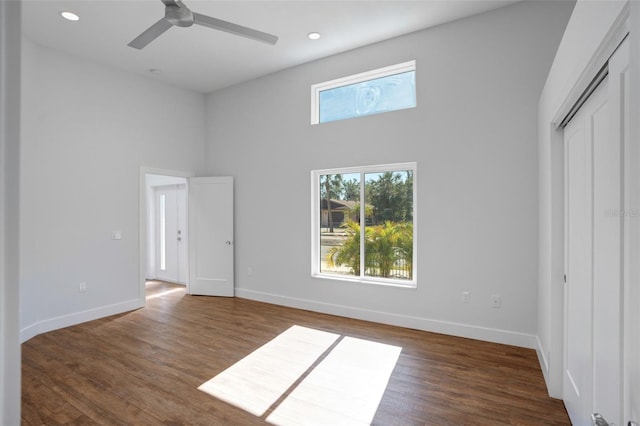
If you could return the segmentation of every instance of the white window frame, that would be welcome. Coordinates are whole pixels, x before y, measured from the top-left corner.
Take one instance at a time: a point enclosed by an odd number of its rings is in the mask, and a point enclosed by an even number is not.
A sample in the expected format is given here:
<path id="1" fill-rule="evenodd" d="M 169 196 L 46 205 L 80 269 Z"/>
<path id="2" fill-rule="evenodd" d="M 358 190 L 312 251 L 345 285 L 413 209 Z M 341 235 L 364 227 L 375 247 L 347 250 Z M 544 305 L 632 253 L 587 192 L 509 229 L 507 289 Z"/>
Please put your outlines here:
<path id="1" fill-rule="evenodd" d="M 412 71 L 416 71 L 416 60 L 409 61 L 377 69 L 368 71 L 353 75 L 311 85 L 311 125 L 315 125 L 320 123 L 320 94 L 322 91 L 380 78 Z"/>
<path id="2" fill-rule="evenodd" d="M 311 277 L 367 284 L 374 284 L 407 288 L 417 288 L 417 231 L 418 227 L 417 220 L 418 215 L 417 184 L 417 162 L 412 162 L 400 163 L 317 170 L 311 170 Z M 361 182 L 364 183 L 364 174 L 371 173 L 403 171 L 411 170 L 413 174 L 413 245 L 412 280 L 365 276 L 363 267 L 361 267 L 361 276 L 357 276 L 322 273 L 320 269 L 321 260 L 320 245 L 320 177 L 329 174 L 338 174 L 361 173 Z M 365 185 L 361 183 L 360 196 L 361 218 L 365 218 L 365 201 Z M 364 232 L 361 232 L 361 250 L 364 245 Z M 361 265 L 365 262 L 362 255 Z"/>

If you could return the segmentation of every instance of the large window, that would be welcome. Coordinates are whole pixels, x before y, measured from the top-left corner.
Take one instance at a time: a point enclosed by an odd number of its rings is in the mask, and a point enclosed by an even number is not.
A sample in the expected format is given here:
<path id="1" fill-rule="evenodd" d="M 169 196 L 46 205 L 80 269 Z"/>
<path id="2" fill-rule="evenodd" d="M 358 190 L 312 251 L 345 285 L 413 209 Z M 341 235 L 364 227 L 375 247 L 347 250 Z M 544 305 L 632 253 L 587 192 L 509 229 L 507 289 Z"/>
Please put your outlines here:
<path id="1" fill-rule="evenodd" d="M 313 85 L 311 89 L 311 124 L 315 124 L 350 118 L 415 107 L 416 106 L 415 61 L 408 62 L 394 65 L 326 82 Z"/>
<path id="2" fill-rule="evenodd" d="M 312 276 L 412 287 L 416 285 L 416 265 L 415 261 L 416 233 L 415 215 L 416 207 L 415 163 L 396 164 L 313 171 L 311 175 L 312 187 Z"/>

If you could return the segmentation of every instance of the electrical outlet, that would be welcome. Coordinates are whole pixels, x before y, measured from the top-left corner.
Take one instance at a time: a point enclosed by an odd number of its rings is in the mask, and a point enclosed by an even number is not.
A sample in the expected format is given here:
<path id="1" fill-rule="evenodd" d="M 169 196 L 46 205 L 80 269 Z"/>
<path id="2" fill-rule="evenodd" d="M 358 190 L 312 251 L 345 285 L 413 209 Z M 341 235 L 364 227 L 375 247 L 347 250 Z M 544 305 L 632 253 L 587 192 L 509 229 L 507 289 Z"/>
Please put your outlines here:
<path id="1" fill-rule="evenodd" d="M 82 293 L 86 292 L 87 290 L 87 286 L 86 282 L 82 282 L 79 284 L 79 288 L 78 291 Z"/>
<path id="2" fill-rule="evenodd" d="M 470 303 L 470 292 L 468 291 L 464 291 L 462 294 L 462 299 L 463 303 Z"/>
<path id="3" fill-rule="evenodd" d="M 253 270 L 251 266 L 250 265 L 247 269 L 247 274 L 248 276 L 252 276 L 253 272 Z"/>
<path id="4" fill-rule="evenodd" d="M 491 304 L 493 308 L 500 308 L 501 306 L 501 296 L 499 295 L 492 295 L 491 298 Z"/>

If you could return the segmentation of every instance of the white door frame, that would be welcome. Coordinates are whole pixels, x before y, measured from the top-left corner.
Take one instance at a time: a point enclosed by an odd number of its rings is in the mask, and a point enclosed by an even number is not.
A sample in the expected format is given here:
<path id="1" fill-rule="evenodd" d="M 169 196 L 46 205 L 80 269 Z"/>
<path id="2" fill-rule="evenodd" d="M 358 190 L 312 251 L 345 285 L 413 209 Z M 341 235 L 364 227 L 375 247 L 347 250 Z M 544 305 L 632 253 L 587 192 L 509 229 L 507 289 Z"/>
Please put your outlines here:
<path id="1" fill-rule="evenodd" d="M 181 171 L 161 169 L 141 166 L 139 173 L 139 256 L 139 287 L 138 298 L 140 307 L 146 306 L 146 290 L 145 286 L 146 276 L 148 250 L 147 243 L 147 199 L 146 174 L 152 174 L 186 178 L 190 178 L 195 176 L 195 172 L 185 171 Z"/>
<path id="2" fill-rule="evenodd" d="M 637 119 L 628 121 L 624 130 L 628 132 L 626 140 L 624 162 L 624 209 L 625 213 L 624 218 L 625 239 L 624 244 L 624 309 L 625 313 L 624 320 L 626 325 L 623 337 L 625 342 L 623 371 L 625 375 L 623 391 L 624 413 L 624 421 L 640 421 L 640 261 L 640 199 L 640 131 L 640 123 Z M 640 117 L 640 37 L 640 3 L 635 1 L 630 4 L 631 33 L 630 38 L 631 66 L 630 87 L 631 97 L 628 101 L 628 116 L 633 117 Z"/>
<path id="3" fill-rule="evenodd" d="M 548 345 L 545 352 L 538 351 L 541 366 L 546 373 L 547 388 L 551 397 L 562 398 L 563 379 L 564 333 L 563 327 L 564 315 L 564 288 L 563 284 L 564 254 L 564 140 L 563 129 L 559 127 L 563 120 L 619 45 L 629 31 L 629 12 L 631 8 L 628 1 L 621 9 L 605 35 L 600 40 L 597 47 L 583 68 L 574 72 L 579 72 L 577 79 L 564 81 L 564 86 L 569 88 L 564 98 L 554 111 L 548 123 L 549 141 L 544 143 L 549 146 L 549 176 L 550 180 L 549 207 L 549 244 L 548 248 L 549 286 L 548 304 L 549 312 Z"/>
<path id="4" fill-rule="evenodd" d="M 559 127 L 562 121 L 580 98 L 602 67 L 606 63 L 629 32 L 629 4 L 627 3 L 606 35 L 565 98 L 556 111 L 550 124 L 553 130 L 551 134 L 552 156 L 552 174 L 560 178 L 564 177 L 563 129 Z M 564 345 L 565 337 L 562 325 L 564 316 L 564 306 L 563 287 L 554 281 L 551 289 L 553 302 L 550 306 L 551 317 L 561 321 L 559 325 L 554 321 L 557 326 L 553 327 L 550 332 L 550 344 L 551 357 L 556 360 L 562 360 L 564 356 Z M 548 368 L 549 373 L 550 391 L 552 396 L 561 397 L 561 392 L 564 368 L 556 362 Z M 630 169 L 626 169 L 624 185 L 626 193 L 640 194 L 640 179 L 628 179 Z M 554 200 L 555 206 L 552 213 L 556 217 L 560 227 L 564 228 L 564 203 L 556 203 L 558 194 L 554 191 Z M 640 244 L 625 245 L 625 258 L 640 259 Z M 564 249 L 552 250 L 553 257 L 552 264 L 557 265 L 564 265 Z M 625 383 L 624 396 L 627 403 L 628 396 Z M 629 313 L 627 309 L 624 321 L 630 320 Z M 625 292 L 628 288 L 627 276 L 625 277 Z M 626 357 L 628 348 L 623 348 Z M 561 178 L 556 184 L 563 184 Z M 561 195 L 564 199 L 564 190 Z M 560 234 L 564 234 L 563 228 Z M 634 174 L 638 172 L 631 170 Z"/>

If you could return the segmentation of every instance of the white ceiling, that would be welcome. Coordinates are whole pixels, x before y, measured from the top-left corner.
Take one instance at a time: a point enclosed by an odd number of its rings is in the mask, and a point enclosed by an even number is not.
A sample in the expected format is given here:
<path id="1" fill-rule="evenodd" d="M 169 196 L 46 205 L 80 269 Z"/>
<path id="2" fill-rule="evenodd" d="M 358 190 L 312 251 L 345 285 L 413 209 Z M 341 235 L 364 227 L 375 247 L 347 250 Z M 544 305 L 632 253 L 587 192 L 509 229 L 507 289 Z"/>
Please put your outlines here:
<path id="1" fill-rule="evenodd" d="M 279 36 L 279 42 L 273 46 L 197 25 L 187 28 L 173 27 L 140 51 L 126 45 L 164 15 L 164 6 L 160 0 L 23 0 L 23 31 L 26 37 L 39 44 L 123 70 L 140 74 L 177 86 L 206 93 L 293 66 L 369 44 L 515 3 L 520 0 L 380 0 L 332 1 L 322 0 L 232 1 L 182 0 L 191 10 Z M 70 22 L 60 18 L 59 11 L 71 11 L 81 16 L 78 22 Z M 321 32 L 322 38 L 313 42 L 306 35 L 313 31 Z M 150 69 L 162 70 L 159 75 L 151 75 Z"/>

